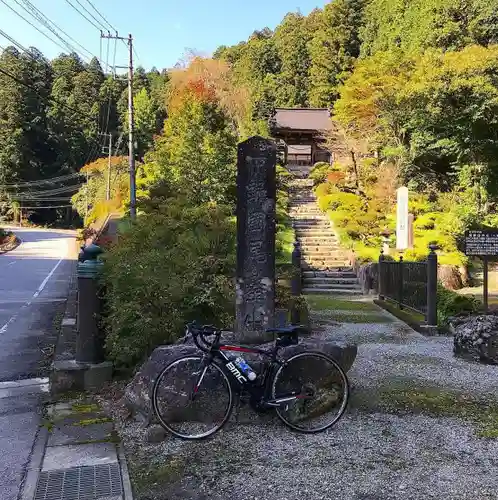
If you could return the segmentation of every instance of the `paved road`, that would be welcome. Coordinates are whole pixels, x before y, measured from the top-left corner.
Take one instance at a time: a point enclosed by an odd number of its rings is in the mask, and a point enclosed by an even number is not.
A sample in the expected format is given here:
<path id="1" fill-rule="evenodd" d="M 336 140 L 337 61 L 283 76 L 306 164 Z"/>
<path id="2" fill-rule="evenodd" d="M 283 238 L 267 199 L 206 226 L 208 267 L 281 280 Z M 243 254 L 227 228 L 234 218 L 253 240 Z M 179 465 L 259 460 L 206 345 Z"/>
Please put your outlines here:
<path id="1" fill-rule="evenodd" d="M 17 500 L 21 482 L 32 448 L 40 419 L 40 403 L 48 388 L 45 379 L 49 364 L 50 347 L 56 341 L 54 324 L 58 314 L 62 313 L 75 258 L 74 233 L 67 231 L 23 229 L 15 229 L 22 242 L 15 251 L 0 255 L 0 472 L 0 500 Z"/>

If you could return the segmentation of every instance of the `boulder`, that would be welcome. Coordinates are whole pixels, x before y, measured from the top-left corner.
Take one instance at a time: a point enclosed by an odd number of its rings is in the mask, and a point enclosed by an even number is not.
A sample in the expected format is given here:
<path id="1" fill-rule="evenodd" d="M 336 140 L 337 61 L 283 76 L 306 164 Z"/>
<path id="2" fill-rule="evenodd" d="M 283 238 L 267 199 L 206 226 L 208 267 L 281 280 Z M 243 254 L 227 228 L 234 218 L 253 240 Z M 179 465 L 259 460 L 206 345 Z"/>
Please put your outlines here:
<path id="1" fill-rule="evenodd" d="M 498 365 L 498 316 L 490 315 L 481 315 L 477 316 L 462 317 L 451 320 L 450 325 L 450 329 L 454 336 L 454 353 L 460 356 L 486 363 Z"/>
<path id="2" fill-rule="evenodd" d="M 458 290 L 463 288 L 464 284 L 461 273 L 458 267 L 450 265 L 439 265 L 438 268 L 438 280 L 442 283 L 444 287 L 450 290 Z"/>
<path id="3" fill-rule="evenodd" d="M 178 344 L 163 346 L 156 348 L 150 357 L 136 374 L 125 390 L 124 401 L 127 407 L 133 415 L 144 421 L 147 426 L 154 420 L 151 399 L 153 383 L 162 369 L 173 361 L 183 356 L 201 353 L 191 342 L 184 344 Z M 301 340 L 298 345 L 286 347 L 279 351 L 282 358 L 287 358 L 296 353 L 313 350 L 322 352 L 332 357 L 347 372 L 351 367 L 357 355 L 357 345 L 320 339 L 311 336 Z M 254 370 L 259 374 L 264 356 L 250 355 L 243 355 Z M 184 393 L 180 378 L 171 389 L 171 394 Z M 272 348 L 272 343 L 265 343 L 257 347 L 268 349 Z M 228 335 L 224 342 L 233 342 L 233 335 Z M 209 384 L 208 380 L 204 382 Z"/>
<path id="4" fill-rule="evenodd" d="M 358 270 L 358 280 L 364 294 L 369 294 L 371 290 L 376 293 L 378 292 L 378 263 L 368 263 L 360 266 Z"/>

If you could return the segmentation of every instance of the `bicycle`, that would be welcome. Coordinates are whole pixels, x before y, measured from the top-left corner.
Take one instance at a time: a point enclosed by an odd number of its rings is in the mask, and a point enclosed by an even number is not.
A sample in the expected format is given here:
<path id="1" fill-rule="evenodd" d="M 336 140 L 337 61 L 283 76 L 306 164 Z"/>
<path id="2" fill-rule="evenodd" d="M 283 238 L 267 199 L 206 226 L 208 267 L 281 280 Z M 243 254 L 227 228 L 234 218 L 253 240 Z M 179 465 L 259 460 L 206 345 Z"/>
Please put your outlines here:
<path id="1" fill-rule="evenodd" d="M 321 352 L 306 351 L 291 355 L 288 359 L 283 359 L 277 354 L 281 348 L 299 344 L 299 333 L 307 332 L 300 326 L 270 329 L 266 331 L 274 334 L 274 346 L 270 350 L 238 345 L 220 344 L 222 331 L 211 326 L 197 327 L 194 322 L 186 326 L 185 343 L 190 334 L 196 346 L 202 351 L 203 355 L 188 355 L 172 361 L 160 373 L 154 383 L 152 394 L 152 405 L 159 422 L 167 431 L 180 438 L 191 440 L 207 438 L 222 428 L 231 416 L 235 402 L 234 393 L 238 395 L 240 402 L 246 398 L 253 409 L 259 412 L 275 409 L 279 418 L 291 429 L 305 433 L 314 433 L 324 431 L 336 423 L 344 413 L 349 399 L 349 384 L 346 374 L 333 359 Z M 228 352 L 256 354 L 263 357 L 262 368 L 254 381 L 249 380 L 248 374 L 229 356 Z M 312 425 L 313 418 L 323 419 L 328 416 L 327 421 Z"/>

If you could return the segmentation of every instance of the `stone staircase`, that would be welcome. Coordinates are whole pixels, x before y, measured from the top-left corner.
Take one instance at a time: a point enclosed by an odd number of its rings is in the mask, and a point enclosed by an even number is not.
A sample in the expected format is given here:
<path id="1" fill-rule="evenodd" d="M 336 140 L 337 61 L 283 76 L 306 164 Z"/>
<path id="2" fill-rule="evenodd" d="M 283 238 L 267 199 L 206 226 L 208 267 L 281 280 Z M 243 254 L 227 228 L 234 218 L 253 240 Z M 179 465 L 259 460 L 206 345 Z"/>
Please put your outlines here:
<path id="1" fill-rule="evenodd" d="M 329 218 L 319 210 L 312 188 L 313 181 L 306 178 L 298 178 L 291 181 L 290 194 L 291 192 L 289 210 L 300 246 L 302 255 L 303 281 L 303 294 L 337 294 L 360 295 L 361 291 L 356 274 L 350 264 L 347 252 L 341 249 Z"/>

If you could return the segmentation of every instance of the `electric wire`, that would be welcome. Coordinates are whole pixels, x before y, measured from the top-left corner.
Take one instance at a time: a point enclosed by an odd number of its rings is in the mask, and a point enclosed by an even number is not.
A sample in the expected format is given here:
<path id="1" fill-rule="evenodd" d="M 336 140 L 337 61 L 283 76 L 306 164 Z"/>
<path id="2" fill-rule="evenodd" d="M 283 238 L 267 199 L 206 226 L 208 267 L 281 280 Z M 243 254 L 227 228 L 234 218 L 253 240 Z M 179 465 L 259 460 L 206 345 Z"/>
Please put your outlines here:
<path id="1" fill-rule="evenodd" d="M 99 58 L 65 31 L 39 9 L 28 0 L 20 0 L 22 2 L 26 5 L 29 10 L 19 4 L 19 0 L 15 0 L 14 1 L 19 5 L 25 9 L 30 15 L 36 19 L 46 27 L 68 46 L 71 50 L 84 58 L 91 58 L 95 57 L 102 63 L 101 57 Z M 57 31 L 59 31 L 66 37 L 79 46 L 82 50 L 88 54 L 88 56 L 84 56 L 75 49 L 74 46 L 67 44 L 67 41 L 62 38 Z"/>
<path id="2" fill-rule="evenodd" d="M 98 30 L 102 30 L 107 31 L 107 28 L 90 13 L 79 1 L 80 0 L 74 0 L 95 20 L 93 21 L 86 16 L 86 15 L 82 13 L 80 9 L 73 4 L 71 0 L 65 0 L 71 7 Z M 97 24 L 94 22 L 96 20 Z"/>
<path id="3" fill-rule="evenodd" d="M 117 32 L 116 28 L 113 27 L 113 26 L 94 5 L 90 0 L 86 0 L 97 14 L 101 17 L 104 21 L 113 31 Z"/>
<path id="4" fill-rule="evenodd" d="M 0 1 L 19 17 L 29 24 L 41 34 L 48 39 L 53 43 L 59 47 L 64 51 L 66 51 L 68 47 L 65 47 L 60 44 L 56 41 L 54 40 L 50 37 L 44 32 L 37 27 L 11 6 L 4 0 L 0 0 Z"/>

